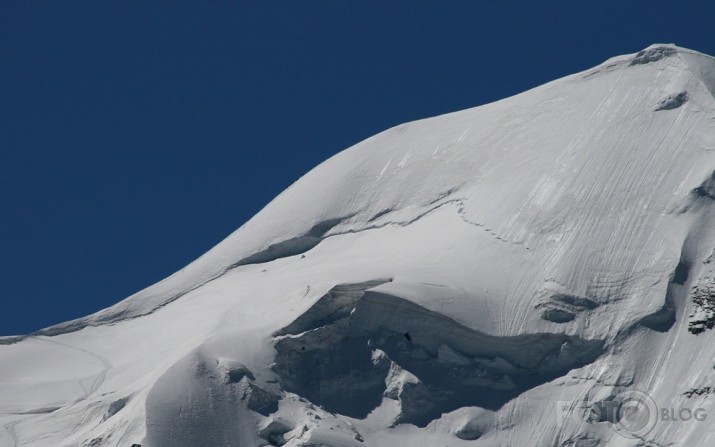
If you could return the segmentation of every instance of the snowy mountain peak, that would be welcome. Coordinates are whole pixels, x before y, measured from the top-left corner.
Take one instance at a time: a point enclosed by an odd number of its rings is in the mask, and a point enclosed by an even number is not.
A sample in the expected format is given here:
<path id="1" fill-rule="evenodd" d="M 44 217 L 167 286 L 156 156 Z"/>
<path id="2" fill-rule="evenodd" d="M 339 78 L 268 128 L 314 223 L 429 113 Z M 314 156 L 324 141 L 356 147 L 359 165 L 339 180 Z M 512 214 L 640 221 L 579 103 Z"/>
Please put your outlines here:
<path id="1" fill-rule="evenodd" d="M 654 44 L 636 53 L 612 58 L 592 70 L 598 72 L 602 68 L 611 68 L 618 67 L 623 68 L 654 64 L 659 61 L 670 64 L 675 67 L 679 67 L 694 76 L 700 79 L 706 89 L 710 91 L 711 95 L 715 95 L 715 80 L 712 73 L 715 68 L 715 59 L 711 56 L 671 44 Z M 660 70 L 657 66 L 652 69 Z"/>
<path id="2" fill-rule="evenodd" d="M 711 382 L 715 315 L 715 231 L 709 223 L 715 216 L 715 59 L 690 50 L 659 44 L 489 105 L 396 126 L 335 155 L 301 178 L 233 234 L 185 269 L 97 314 L 46 329 L 32 336 L 0 339 L 0 420 L 8 445 L 177 446 L 331 445 L 577 445 L 580 438 L 593 444 L 636 445 L 610 428 L 608 421 L 584 425 L 582 420 L 557 417 L 557 402 L 605 401 L 625 390 L 640 390 L 664 406 L 682 405 L 689 389 L 702 390 Z M 703 440 L 704 426 L 660 425 L 641 438 L 664 444 L 674 440 Z M 45 362 L 57 372 L 49 377 L 38 365 Z M 705 398 L 695 397 L 697 404 L 710 408 Z"/>
<path id="3" fill-rule="evenodd" d="M 645 64 L 657 61 L 667 57 L 669 57 L 677 55 L 680 49 L 672 44 L 654 44 L 636 54 L 630 61 L 630 65 L 636 65 Z"/>

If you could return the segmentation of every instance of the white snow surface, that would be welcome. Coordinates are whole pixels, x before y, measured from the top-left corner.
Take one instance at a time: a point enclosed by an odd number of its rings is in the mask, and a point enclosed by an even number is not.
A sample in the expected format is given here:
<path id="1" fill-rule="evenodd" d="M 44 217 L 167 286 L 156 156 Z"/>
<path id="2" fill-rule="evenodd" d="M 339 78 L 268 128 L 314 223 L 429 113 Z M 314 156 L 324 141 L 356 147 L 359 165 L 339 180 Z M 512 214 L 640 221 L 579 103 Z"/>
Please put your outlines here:
<path id="1" fill-rule="evenodd" d="M 164 447 L 225 446 L 568 446 L 715 445 L 715 405 L 715 265 L 715 58 L 671 45 L 659 44 L 497 102 L 392 128 L 337 154 L 301 178 L 229 237 L 181 271 L 101 312 L 24 336 L 0 338 L 0 446 Z M 626 437 L 616 432 L 612 421 L 588 422 L 563 412 L 563 402 L 602 401 L 629 389 L 647 393 L 660 409 L 702 408 L 709 420 L 659 421 L 646 433 Z"/>

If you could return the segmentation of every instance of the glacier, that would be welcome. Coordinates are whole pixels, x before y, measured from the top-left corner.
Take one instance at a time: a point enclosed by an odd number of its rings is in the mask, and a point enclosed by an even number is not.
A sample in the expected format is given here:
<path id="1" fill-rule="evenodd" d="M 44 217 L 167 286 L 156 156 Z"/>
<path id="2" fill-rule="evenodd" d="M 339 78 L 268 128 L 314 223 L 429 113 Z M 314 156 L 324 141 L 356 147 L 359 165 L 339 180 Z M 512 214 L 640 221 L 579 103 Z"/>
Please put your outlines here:
<path id="1" fill-rule="evenodd" d="M 175 446 L 572 446 L 715 445 L 715 430 L 710 429 L 715 389 L 715 174 L 715 58 L 673 45 L 655 44 L 635 54 L 614 57 L 600 65 L 492 104 L 396 126 L 342 151 L 303 176 L 225 240 L 179 272 L 98 313 L 22 336 L 0 336 L 0 446 L 162 447 Z M 581 402 L 605 405 L 627 391 L 643 393 L 657 406 L 646 429 L 618 430 L 618 418 L 586 419 L 577 415 Z M 705 418 L 663 417 L 698 409 Z"/>

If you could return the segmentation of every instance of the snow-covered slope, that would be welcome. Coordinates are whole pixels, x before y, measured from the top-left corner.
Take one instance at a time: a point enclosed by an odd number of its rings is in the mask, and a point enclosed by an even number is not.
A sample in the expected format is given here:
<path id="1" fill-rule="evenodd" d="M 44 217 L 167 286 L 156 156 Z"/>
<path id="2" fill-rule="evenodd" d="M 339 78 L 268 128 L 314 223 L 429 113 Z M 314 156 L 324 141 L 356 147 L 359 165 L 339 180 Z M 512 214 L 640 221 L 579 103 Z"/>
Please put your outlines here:
<path id="1" fill-rule="evenodd" d="M 228 238 L 185 269 L 99 313 L 26 336 L 0 338 L 0 446 L 334 446 L 487 446 L 666 445 L 715 445 L 715 432 L 707 421 L 656 421 L 642 429 L 576 417 L 582 401 L 606 403 L 624 391 L 646 392 L 660 409 L 715 411 L 711 394 L 715 385 L 715 252 L 715 58 L 670 45 L 654 45 L 636 54 L 613 58 L 599 66 L 492 104 L 395 127 L 343 151 L 308 173 Z"/>

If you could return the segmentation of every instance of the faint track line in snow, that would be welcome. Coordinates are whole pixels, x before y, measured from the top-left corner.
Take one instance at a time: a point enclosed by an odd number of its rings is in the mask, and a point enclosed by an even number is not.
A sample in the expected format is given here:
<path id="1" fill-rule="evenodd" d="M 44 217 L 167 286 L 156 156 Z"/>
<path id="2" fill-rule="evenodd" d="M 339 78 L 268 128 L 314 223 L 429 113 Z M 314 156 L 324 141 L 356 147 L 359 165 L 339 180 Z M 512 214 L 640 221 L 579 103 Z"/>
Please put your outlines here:
<path id="1" fill-rule="evenodd" d="M 51 343 L 86 354 L 100 362 L 102 370 L 98 375 L 91 378 L 92 381 L 88 388 L 84 383 L 89 379 L 83 379 L 77 382 L 85 393 L 81 400 L 83 400 L 87 398 L 97 390 L 105 380 L 108 370 L 112 367 L 112 363 L 104 357 L 91 351 L 81 348 L 45 338 L 33 337 L 34 339 Z"/>
<path id="2" fill-rule="evenodd" d="M 112 363 L 104 357 L 91 351 L 46 338 L 40 338 L 36 336 L 30 336 L 28 338 L 53 344 L 85 354 L 98 361 L 101 365 L 102 370 L 98 375 L 88 378 L 82 379 L 77 382 L 85 394 L 73 404 L 84 400 L 91 396 L 101 385 L 105 381 L 108 370 L 112 367 Z M 20 443 L 14 427 L 28 418 L 23 418 L 18 420 L 14 420 L 7 423 L 3 424 L 3 428 L 9 435 L 15 447 L 19 447 Z M 21 413 L 7 413 L 7 414 L 32 416 L 33 415 L 41 415 L 51 413 L 63 407 L 49 407 L 47 408 L 42 408 L 25 411 Z M 91 379 L 89 386 L 85 383 Z"/>
<path id="3" fill-rule="evenodd" d="M 522 246 L 525 250 L 530 251 L 530 248 L 522 243 L 508 240 L 504 238 L 496 232 L 482 224 L 470 220 L 466 217 L 462 208 L 458 209 L 458 214 L 462 221 L 469 225 L 474 226 L 481 229 L 489 234 L 493 237 L 500 242 L 504 243 L 508 243 L 515 246 Z"/>
<path id="4" fill-rule="evenodd" d="M 105 381 L 108 370 L 112 367 L 112 363 L 104 357 L 89 350 L 70 345 L 46 338 L 40 338 L 36 336 L 30 336 L 29 338 L 57 345 L 67 349 L 80 352 L 100 362 L 102 370 L 98 375 L 88 378 L 82 379 L 77 382 L 83 391 L 85 395 L 71 404 L 73 405 L 85 400 L 93 394 L 101 385 Z M 48 408 L 43 408 L 27 411 L 20 413 L 8 413 L 16 415 L 27 415 L 28 418 L 23 418 L 3 424 L 2 428 L 7 432 L 15 447 L 20 447 L 20 441 L 15 430 L 15 426 L 33 415 L 44 415 L 60 409 L 61 407 L 50 407 Z M 87 381 L 91 381 L 88 386 Z"/>
<path id="5" fill-rule="evenodd" d="M 18 424 L 22 419 L 18 420 L 11 421 L 3 425 L 3 427 L 10 437 L 14 445 L 14 447 L 20 447 L 19 440 L 16 433 L 15 432 L 14 426 Z"/>
<path id="6" fill-rule="evenodd" d="M 1 426 L 6 432 L 11 439 L 15 447 L 20 447 L 20 442 L 16 433 L 15 426 L 33 416 L 49 414 L 62 407 L 48 407 L 46 408 L 41 408 L 18 412 L 0 413 L 0 415 L 21 416 L 25 416 L 25 417 L 10 421 Z"/>

